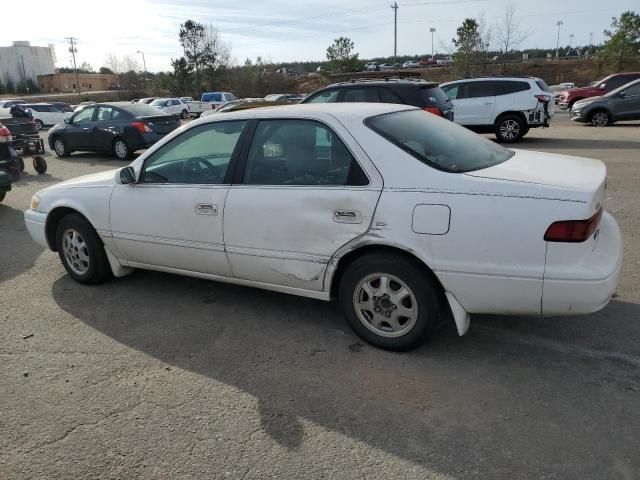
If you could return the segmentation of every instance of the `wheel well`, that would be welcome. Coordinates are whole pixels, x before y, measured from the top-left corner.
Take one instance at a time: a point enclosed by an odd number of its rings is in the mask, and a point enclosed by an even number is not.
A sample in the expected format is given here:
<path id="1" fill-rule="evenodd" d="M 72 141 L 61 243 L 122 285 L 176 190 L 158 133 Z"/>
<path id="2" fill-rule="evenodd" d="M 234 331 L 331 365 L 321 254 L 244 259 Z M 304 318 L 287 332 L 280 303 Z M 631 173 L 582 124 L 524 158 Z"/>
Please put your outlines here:
<path id="1" fill-rule="evenodd" d="M 52 251 L 57 251 L 56 236 L 57 228 L 59 223 L 62 218 L 69 214 L 77 214 L 86 219 L 79 211 L 68 207 L 57 207 L 48 214 L 45 226 L 45 235 L 49 246 Z"/>
<path id="2" fill-rule="evenodd" d="M 496 119 L 494 123 L 494 127 L 498 127 L 497 126 L 501 119 L 508 115 L 512 115 L 520 117 L 525 127 L 529 124 L 526 117 L 523 112 L 517 111 L 505 111 L 507 112 L 502 112 Z"/>
<path id="3" fill-rule="evenodd" d="M 352 262 L 358 258 L 373 253 L 384 253 L 402 256 L 419 266 L 433 281 L 439 288 L 443 296 L 445 291 L 440 281 L 428 265 L 414 255 L 406 251 L 396 247 L 377 245 L 367 245 L 358 248 L 348 253 L 340 258 L 335 272 L 331 280 L 331 287 L 330 292 L 331 298 L 337 298 L 340 281 L 342 276 Z"/>

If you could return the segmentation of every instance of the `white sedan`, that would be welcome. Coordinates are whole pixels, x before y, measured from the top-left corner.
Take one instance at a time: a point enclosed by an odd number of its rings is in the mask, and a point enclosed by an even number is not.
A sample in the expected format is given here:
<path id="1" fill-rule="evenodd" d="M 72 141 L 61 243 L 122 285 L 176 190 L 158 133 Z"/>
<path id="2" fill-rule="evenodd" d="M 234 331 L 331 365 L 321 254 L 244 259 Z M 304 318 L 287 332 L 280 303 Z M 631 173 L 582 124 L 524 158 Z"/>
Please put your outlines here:
<path id="1" fill-rule="evenodd" d="M 159 98 L 152 101 L 149 105 L 157 108 L 163 111 L 164 113 L 172 115 L 180 115 L 181 119 L 185 119 L 189 116 L 190 110 L 189 105 L 180 99 L 178 98 Z"/>
<path id="2" fill-rule="evenodd" d="M 470 314 L 566 315 L 592 313 L 606 306 L 616 288 L 622 260 L 621 234 L 614 218 L 603 209 L 607 169 L 599 160 L 506 149 L 453 123 L 415 108 L 388 104 L 302 104 L 242 111 L 202 118 L 178 129 L 137 158 L 130 166 L 66 181 L 36 193 L 25 216 L 27 229 L 37 242 L 57 252 L 69 275 L 79 282 L 93 284 L 128 274 L 136 267 L 267 289 L 324 300 L 338 299 L 351 328 L 363 339 L 384 349 L 407 350 L 422 343 L 443 313 L 453 318 L 461 335 L 468 330 Z"/>

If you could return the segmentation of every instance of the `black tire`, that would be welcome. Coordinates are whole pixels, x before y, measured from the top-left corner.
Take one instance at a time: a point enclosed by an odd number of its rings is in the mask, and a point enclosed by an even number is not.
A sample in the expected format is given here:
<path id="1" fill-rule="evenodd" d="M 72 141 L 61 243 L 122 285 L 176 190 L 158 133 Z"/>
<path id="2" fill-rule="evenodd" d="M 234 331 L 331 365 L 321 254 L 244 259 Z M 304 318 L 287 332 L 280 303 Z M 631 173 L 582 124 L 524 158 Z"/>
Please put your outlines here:
<path id="1" fill-rule="evenodd" d="M 23 157 L 22 158 L 21 156 L 17 158 L 19 164 L 19 168 L 21 172 L 24 171 L 25 167 L 25 165 Z"/>
<path id="2" fill-rule="evenodd" d="M 122 138 L 116 138 L 113 142 L 112 147 L 113 155 L 119 160 L 123 160 L 123 161 L 131 159 L 133 153 L 130 148 L 126 141 Z"/>
<path id="3" fill-rule="evenodd" d="M 37 119 L 34 122 L 36 127 L 38 131 L 42 130 L 44 128 L 44 124 L 41 120 Z"/>
<path id="4" fill-rule="evenodd" d="M 612 124 L 611 115 L 605 110 L 595 110 L 589 114 L 589 122 L 592 126 L 597 127 L 605 127 Z"/>
<path id="5" fill-rule="evenodd" d="M 60 259 L 68 274 L 75 280 L 80 283 L 87 284 L 98 284 L 103 282 L 110 278 L 112 274 L 104 248 L 103 243 L 94 229 L 88 221 L 82 216 L 78 214 L 69 214 L 62 218 L 58 224 L 56 232 L 56 245 Z M 65 251 L 64 236 L 71 231 L 76 231 L 84 245 L 84 255 L 89 257 L 88 265 L 81 264 L 81 259 L 68 259 Z M 80 272 L 69 263 L 75 260 L 77 260 L 77 265 L 86 268 L 86 272 Z M 76 247 L 75 251 L 80 253 Z"/>
<path id="6" fill-rule="evenodd" d="M 494 126 L 494 133 L 499 143 L 514 143 L 520 140 L 524 134 L 526 126 L 524 121 L 521 116 L 513 114 L 509 114 L 499 117 Z"/>
<path id="7" fill-rule="evenodd" d="M 442 296 L 439 288 L 419 264 L 401 255 L 382 253 L 371 253 L 358 258 L 352 262 L 342 276 L 339 285 L 339 304 L 349 324 L 356 334 L 365 341 L 379 348 L 397 351 L 406 351 L 417 347 L 427 340 L 429 332 L 436 328 L 439 322 L 442 305 Z M 393 302 L 387 302 L 387 306 L 381 303 L 377 304 L 385 310 L 377 314 L 370 311 L 357 310 L 355 306 L 361 291 L 360 284 L 368 278 L 374 277 L 378 274 L 394 278 L 404 283 L 413 296 L 410 300 L 411 307 L 415 298 L 417 314 L 413 325 L 408 318 L 395 337 L 386 336 L 394 333 L 384 332 L 376 334 L 375 318 L 365 325 L 367 316 L 377 316 L 385 323 L 384 315 L 388 316 L 398 308 Z M 380 329 L 387 328 L 392 331 L 391 320 L 386 326 L 380 325 Z M 395 283 L 394 279 L 389 277 L 389 286 Z M 383 288 L 379 282 L 377 288 Z M 409 329 L 403 332 L 403 328 Z"/>
<path id="8" fill-rule="evenodd" d="M 187 110 L 183 110 L 180 115 L 182 119 L 187 119 L 189 115 L 188 111 Z"/>
<path id="9" fill-rule="evenodd" d="M 33 166 L 37 173 L 42 174 L 46 173 L 48 167 L 45 159 L 41 156 L 35 156 L 33 159 Z"/>
<path id="10" fill-rule="evenodd" d="M 6 192 L 0 192 L 0 201 L 1 203 L 4 199 L 6 195 Z"/>
<path id="11" fill-rule="evenodd" d="M 71 152 L 67 146 L 66 142 L 60 137 L 55 136 L 53 140 L 53 149 L 56 154 L 59 158 L 65 158 L 70 156 Z"/>

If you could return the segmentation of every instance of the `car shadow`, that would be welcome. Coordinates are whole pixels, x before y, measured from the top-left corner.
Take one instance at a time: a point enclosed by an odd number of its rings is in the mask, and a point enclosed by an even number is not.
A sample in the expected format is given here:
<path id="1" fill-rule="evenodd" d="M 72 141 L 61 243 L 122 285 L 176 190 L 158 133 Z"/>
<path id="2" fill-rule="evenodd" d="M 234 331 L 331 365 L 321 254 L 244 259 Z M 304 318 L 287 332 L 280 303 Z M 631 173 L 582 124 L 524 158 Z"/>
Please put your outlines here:
<path id="1" fill-rule="evenodd" d="M 44 184 L 48 184 L 60 182 L 63 180 L 61 177 L 54 176 L 49 173 L 39 174 L 34 171 L 33 172 L 27 171 L 33 168 L 30 164 L 27 164 L 24 171 L 21 171 L 20 178 L 16 184 L 17 185 Z"/>
<path id="2" fill-rule="evenodd" d="M 249 393 L 257 399 L 261 428 L 281 445 L 295 451 L 301 448 L 305 437 L 304 422 L 311 422 L 456 478 L 463 472 L 475 472 L 476 478 L 494 478 L 495 471 L 518 472 L 518 478 L 604 478 L 611 471 L 613 458 L 638 465 L 635 447 L 628 439 L 638 435 L 637 385 L 639 368 L 640 305 L 615 301 L 601 313 L 577 319 L 538 319 L 488 316 L 474 317 L 468 335 L 459 338 L 451 326 L 438 333 L 423 348 L 402 354 L 373 349 L 353 335 L 334 304 L 260 290 L 152 272 L 141 272 L 94 288 L 76 284 L 66 274 L 52 285 L 53 299 L 63 310 L 111 339 L 179 368 L 190 370 Z"/>
<path id="3" fill-rule="evenodd" d="M 26 229 L 23 218 L 23 212 L 19 210 L 0 203 L 0 237 L 2 241 L 3 248 L 0 248 L 0 282 L 7 280 L 28 271 L 34 264 L 36 260 L 43 251 L 43 248 L 32 240 Z M 2 302 L 2 295 L 0 292 L 0 305 Z"/>

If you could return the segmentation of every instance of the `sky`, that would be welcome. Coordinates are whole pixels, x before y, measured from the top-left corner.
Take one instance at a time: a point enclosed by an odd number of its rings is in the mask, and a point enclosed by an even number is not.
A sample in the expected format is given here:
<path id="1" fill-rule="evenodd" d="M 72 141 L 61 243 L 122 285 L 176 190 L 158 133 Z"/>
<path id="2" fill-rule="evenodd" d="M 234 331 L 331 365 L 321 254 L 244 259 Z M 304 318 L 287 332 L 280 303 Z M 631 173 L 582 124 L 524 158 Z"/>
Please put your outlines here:
<path id="1" fill-rule="evenodd" d="M 243 63 L 246 58 L 254 59 L 258 56 L 278 62 L 325 59 L 327 46 L 338 36 L 346 36 L 352 39 L 361 59 L 393 55 L 393 12 L 390 1 L 368 0 L 269 0 L 238 0 L 234 2 L 215 0 L 66 0 L 62 3 L 49 0 L 29 0 L 29 14 L 17 6 L 18 2 L 11 0 L 5 8 L 0 36 L 0 46 L 8 46 L 15 40 L 28 40 L 36 46 L 55 45 L 57 67 L 73 66 L 66 37 L 77 37 L 77 63 L 87 62 L 97 69 L 104 64 L 107 54 L 136 58 L 142 70 L 142 50 L 148 71 L 169 71 L 171 59 L 181 55 L 177 32 L 181 23 L 188 19 L 211 25 L 219 31 L 222 40 L 230 45 L 232 57 L 236 63 Z M 452 52 L 451 40 L 455 35 L 455 30 L 465 18 L 483 16 L 486 24 L 491 25 L 503 17 L 507 6 L 512 3 L 523 28 L 531 33 L 521 48 L 555 48 L 558 30 L 556 24 L 561 19 L 560 44 L 569 45 L 569 35 L 573 34 L 573 45 L 587 44 L 593 31 L 595 44 L 603 41 L 603 30 L 609 27 L 612 18 L 627 10 L 640 11 L 638 0 L 442 0 L 422 1 L 398 1 L 398 55 L 431 53 L 432 46 L 430 28 L 436 28 L 433 45 L 435 52 Z"/>

